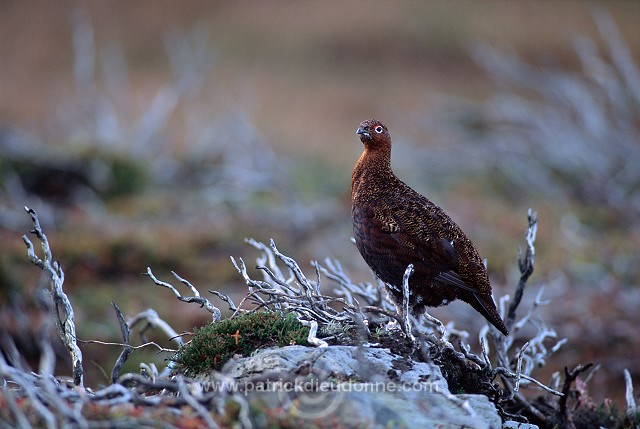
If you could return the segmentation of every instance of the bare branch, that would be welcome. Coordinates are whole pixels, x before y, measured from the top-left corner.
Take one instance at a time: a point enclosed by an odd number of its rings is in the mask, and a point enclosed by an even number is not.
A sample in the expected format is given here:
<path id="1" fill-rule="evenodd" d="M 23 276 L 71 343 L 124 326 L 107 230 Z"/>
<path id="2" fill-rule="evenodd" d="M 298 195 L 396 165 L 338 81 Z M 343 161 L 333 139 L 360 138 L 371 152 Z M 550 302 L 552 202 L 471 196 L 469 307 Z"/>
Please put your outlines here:
<path id="1" fill-rule="evenodd" d="M 238 309 L 229 295 L 220 293 L 220 292 L 213 290 L 208 289 L 208 291 L 213 294 L 217 296 L 220 299 L 228 304 L 230 310 L 234 312 L 236 312 Z"/>
<path id="2" fill-rule="evenodd" d="M 406 269 L 403 276 L 403 288 L 402 311 L 402 326 L 403 330 L 409 339 L 410 339 L 414 344 L 416 340 L 412 333 L 412 330 L 410 320 L 410 309 L 409 305 L 410 299 L 409 280 L 411 276 L 414 272 L 414 268 L 413 264 L 409 264 Z"/>
<path id="3" fill-rule="evenodd" d="M 53 299 L 53 306 L 56 318 L 56 324 L 60 338 L 70 354 L 72 361 L 72 368 L 74 384 L 78 386 L 83 386 L 83 380 L 82 353 L 76 343 L 76 332 L 73 309 L 69 300 L 62 287 L 64 282 L 64 274 L 59 264 L 52 260 L 52 255 L 48 240 L 40 225 L 36 211 L 24 206 L 25 211 L 30 214 L 34 229 L 30 231 L 41 241 L 44 255 L 44 259 L 41 259 L 36 256 L 33 245 L 29 239 L 24 234 L 22 237 L 28 249 L 28 255 L 31 262 L 42 270 L 45 274 L 49 276 L 49 282 Z"/>
<path id="4" fill-rule="evenodd" d="M 317 332 L 318 328 L 318 323 L 314 320 L 309 321 L 301 320 L 302 325 L 311 327 L 310 328 L 307 340 L 309 343 L 317 347 L 327 347 L 328 343 L 316 337 Z"/>
<path id="5" fill-rule="evenodd" d="M 142 349 L 151 346 L 155 347 L 159 352 L 163 352 L 174 353 L 178 351 L 178 349 L 173 349 L 165 348 L 161 346 L 155 342 L 149 341 L 151 342 L 146 342 L 142 344 L 135 346 L 130 345 L 131 349 L 134 350 Z M 81 343 L 90 344 L 96 344 L 101 345 L 112 346 L 127 347 L 127 344 L 123 343 L 113 342 L 108 342 L 96 340 L 86 340 L 78 339 L 77 341 Z"/>
<path id="6" fill-rule="evenodd" d="M 144 323 L 144 326 L 140 332 L 142 336 L 146 330 L 151 327 L 159 329 L 166 334 L 168 338 L 176 342 L 178 346 L 182 346 L 184 342 L 178 333 L 166 322 L 160 318 L 155 310 L 149 309 L 145 311 L 137 314 L 126 322 L 130 329 L 140 323 Z"/>
<path id="7" fill-rule="evenodd" d="M 202 297 L 196 288 L 191 283 L 184 279 L 174 272 L 172 270 L 172 275 L 191 290 L 194 296 L 189 297 L 183 296 L 175 287 L 168 283 L 158 280 L 153 273 L 150 267 L 147 267 L 147 271 L 145 274 L 153 280 L 156 285 L 170 289 L 176 296 L 181 301 L 189 303 L 193 302 L 203 307 L 212 314 L 214 323 L 221 319 L 221 311 L 216 307 L 207 299 Z"/>
<path id="8" fill-rule="evenodd" d="M 528 209 L 528 227 L 525 236 L 527 245 L 524 256 L 519 248 L 518 253 L 518 264 L 521 275 L 514 297 L 509 307 L 505 324 L 510 331 L 516 318 L 516 311 L 521 301 L 526 283 L 528 279 L 533 272 L 534 268 L 535 254 L 535 249 L 534 245 L 537 231 L 537 212 Z"/>
<path id="9" fill-rule="evenodd" d="M 111 377 L 112 383 L 115 383 L 119 376 L 119 372 L 133 350 L 130 344 L 129 337 L 130 332 L 129 327 L 125 321 L 123 316 L 120 310 L 116 304 L 112 302 L 118 321 L 122 335 L 124 344 L 125 344 L 123 350 L 119 356 L 113 368 L 111 373 Z"/>
<path id="10" fill-rule="evenodd" d="M 565 420 L 565 424 L 570 428 L 575 428 L 571 412 L 567 406 L 567 402 L 571 388 L 572 383 L 577 379 L 580 374 L 588 370 L 588 369 L 594 365 L 590 363 L 589 364 L 576 366 L 573 370 L 569 371 L 568 367 L 564 368 L 565 376 L 562 391 L 562 395 L 559 401 L 559 409 L 561 414 Z"/>
<path id="11" fill-rule="evenodd" d="M 636 405 L 634 393 L 633 385 L 630 373 L 626 367 L 624 370 L 625 386 L 626 412 L 629 421 L 632 426 L 637 428 L 640 423 L 638 420 L 639 413 Z"/>
<path id="12" fill-rule="evenodd" d="M 42 319 L 41 325 L 39 331 L 39 342 L 41 353 L 38 369 L 38 372 L 43 375 L 52 374 L 55 368 L 56 356 L 53 347 L 51 334 L 55 320 L 50 292 L 42 288 L 40 288 L 36 293 L 36 299 L 40 306 L 44 311 L 45 315 Z"/>
<path id="13" fill-rule="evenodd" d="M 475 363 L 481 368 L 486 366 L 487 362 L 480 358 L 476 355 L 472 353 L 471 354 L 470 348 L 471 347 L 466 344 L 464 344 L 462 340 L 458 340 L 458 345 L 463 354 L 466 359 Z"/>
<path id="14" fill-rule="evenodd" d="M 522 364 L 524 353 L 524 352 L 529 345 L 529 341 L 522 346 L 522 347 L 519 354 L 518 352 L 518 358 L 516 366 L 516 379 L 515 384 L 513 390 L 514 392 L 518 392 L 520 384 L 521 376 Z"/>

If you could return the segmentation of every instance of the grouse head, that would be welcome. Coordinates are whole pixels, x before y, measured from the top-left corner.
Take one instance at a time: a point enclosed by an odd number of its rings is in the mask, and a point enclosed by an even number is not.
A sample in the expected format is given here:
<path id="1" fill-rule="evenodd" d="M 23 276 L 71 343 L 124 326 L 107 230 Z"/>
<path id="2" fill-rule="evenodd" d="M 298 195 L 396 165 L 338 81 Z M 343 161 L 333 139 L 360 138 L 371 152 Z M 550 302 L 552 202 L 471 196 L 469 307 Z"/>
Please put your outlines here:
<path id="1" fill-rule="evenodd" d="M 362 142 L 366 148 L 390 148 L 391 144 L 391 139 L 386 126 L 379 121 L 372 119 L 361 122 L 356 132 Z"/>

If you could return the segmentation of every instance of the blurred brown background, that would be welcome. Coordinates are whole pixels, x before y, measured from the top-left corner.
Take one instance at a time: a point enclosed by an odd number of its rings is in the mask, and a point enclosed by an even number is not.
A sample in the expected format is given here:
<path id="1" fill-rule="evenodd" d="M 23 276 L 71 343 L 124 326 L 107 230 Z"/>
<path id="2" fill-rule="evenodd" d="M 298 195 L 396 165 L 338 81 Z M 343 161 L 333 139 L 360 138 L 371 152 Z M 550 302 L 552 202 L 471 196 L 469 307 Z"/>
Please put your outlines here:
<path id="1" fill-rule="evenodd" d="M 523 304 L 528 306 L 543 283 L 549 304 L 536 314 L 568 342 L 538 375 L 542 381 L 565 366 L 596 361 L 603 366 L 590 383 L 594 398 L 623 398 L 623 367 L 640 383 L 639 283 L 640 203 L 640 78 L 637 74 L 640 46 L 640 2 L 524 1 L 173 2 L 156 0 L 131 2 L 0 1 L 0 282 L 2 329 L 14 337 L 27 357 L 38 355 L 29 332 L 37 329 L 37 307 L 33 297 L 39 273 L 29 262 L 20 236 L 31 228 L 23 205 L 36 209 L 66 276 L 65 289 L 73 301 L 80 338 L 119 341 L 119 330 L 109 302 L 114 300 L 128 317 L 152 306 L 180 332 L 210 321 L 206 311 L 182 303 L 141 275 L 149 265 L 165 281 L 173 269 L 203 291 L 215 289 L 241 297 L 245 286 L 227 258 L 232 254 L 252 262 L 257 254 L 242 239 L 276 240 L 281 250 L 305 266 L 310 259 L 338 258 L 355 280 L 368 281 L 372 277 L 350 240 L 349 186 L 351 170 L 362 148 L 354 133 L 359 121 L 374 117 L 386 122 L 395 140 L 393 164 L 399 176 L 443 207 L 468 233 L 488 263 L 496 297 L 511 293 L 517 281 L 517 245 L 522 245 L 528 206 L 540 212 L 536 268 Z M 98 345 L 85 345 L 87 384 L 106 382 L 99 367 L 109 372 L 118 350 Z M 475 335 L 483 320 L 456 303 L 432 313 Z M 136 351 L 128 369 L 137 370 L 134 360 L 163 362 L 161 355 Z M 61 352 L 61 373 L 69 371 Z"/>

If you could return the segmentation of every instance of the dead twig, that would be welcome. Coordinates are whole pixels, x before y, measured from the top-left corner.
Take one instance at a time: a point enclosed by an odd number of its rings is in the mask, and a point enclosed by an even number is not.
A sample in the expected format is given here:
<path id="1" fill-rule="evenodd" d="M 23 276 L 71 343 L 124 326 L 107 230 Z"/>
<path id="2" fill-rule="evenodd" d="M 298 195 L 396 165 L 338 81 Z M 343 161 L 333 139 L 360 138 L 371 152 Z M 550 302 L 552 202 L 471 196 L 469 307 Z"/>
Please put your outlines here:
<path id="1" fill-rule="evenodd" d="M 624 371 L 625 385 L 625 397 L 627 406 L 626 407 L 626 414 L 629 420 L 629 424 L 633 427 L 637 429 L 640 425 L 640 421 L 639 420 L 640 414 L 637 408 L 635 400 L 634 393 L 633 385 L 630 373 L 625 367 Z"/>
<path id="2" fill-rule="evenodd" d="M 124 344 L 123 350 L 119 356 L 113 368 L 111 373 L 111 377 L 112 383 L 115 383 L 119 376 L 119 373 L 122 367 L 130 355 L 132 353 L 133 349 L 130 344 L 129 339 L 129 335 L 130 331 L 129 327 L 125 321 L 123 316 L 120 310 L 116 304 L 112 302 L 118 321 L 122 335 Z"/>
<path id="3" fill-rule="evenodd" d="M 35 253 L 34 246 L 27 236 L 23 234 L 22 238 L 27 247 L 29 260 L 38 267 L 49 277 L 56 323 L 60 337 L 71 356 L 73 379 L 75 385 L 79 386 L 83 386 L 83 376 L 82 353 L 76 342 L 77 337 L 73 309 L 69 300 L 62 287 L 64 282 L 64 273 L 59 263 L 53 260 L 51 251 L 48 240 L 40 225 L 36 211 L 25 206 L 24 209 L 31 217 L 33 228 L 30 232 L 36 236 L 41 243 L 44 256 L 41 260 Z"/>
<path id="4" fill-rule="evenodd" d="M 214 323 L 221 319 L 221 311 L 216 307 L 207 299 L 201 296 L 199 292 L 188 280 L 184 279 L 174 272 L 171 272 L 174 277 L 183 284 L 187 286 L 192 292 L 194 296 L 183 296 L 172 284 L 158 280 L 153 273 L 150 267 L 147 267 L 147 272 L 144 274 L 151 278 L 156 285 L 167 288 L 172 291 L 179 300 L 189 303 L 193 302 L 203 307 L 212 314 Z"/>
<path id="5" fill-rule="evenodd" d="M 518 265 L 521 275 L 514 297 L 510 304 L 505 322 L 506 326 L 510 331 L 515 321 L 516 315 L 516 311 L 521 301 L 527 281 L 534 270 L 535 256 L 535 249 L 534 245 L 537 232 L 537 213 L 529 209 L 527 214 L 528 222 L 527 231 L 525 235 L 526 243 L 526 248 L 523 255 L 521 248 L 518 248 Z"/>
<path id="6" fill-rule="evenodd" d="M 571 386 L 573 384 L 580 374 L 590 369 L 594 365 L 590 363 L 589 364 L 576 366 L 573 370 L 569 371 L 568 367 L 564 367 L 565 377 L 562 390 L 563 395 L 560 399 L 558 404 L 560 413 L 563 417 L 568 428 L 575 428 L 571 411 L 567 406 L 567 401 L 570 396 Z"/>
<path id="7" fill-rule="evenodd" d="M 410 319 L 410 308 L 409 304 L 410 300 L 409 279 L 414 272 L 414 268 L 413 264 L 409 264 L 406 269 L 403 276 L 403 294 L 401 312 L 402 310 L 402 328 L 405 334 L 414 344 L 416 340 L 413 334 Z"/>

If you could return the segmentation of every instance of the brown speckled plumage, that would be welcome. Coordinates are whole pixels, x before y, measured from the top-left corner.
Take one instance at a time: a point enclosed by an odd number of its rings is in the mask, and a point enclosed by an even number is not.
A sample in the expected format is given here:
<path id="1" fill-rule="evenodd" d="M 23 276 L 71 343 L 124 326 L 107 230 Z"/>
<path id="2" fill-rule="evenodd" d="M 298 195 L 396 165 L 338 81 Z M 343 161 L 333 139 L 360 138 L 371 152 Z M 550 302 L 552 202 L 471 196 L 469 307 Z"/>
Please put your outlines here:
<path id="1" fill-rule="evenodd" d="M 468 303 L 504 334 L 508 334 L 507 329 L 499 315 L 491 295 L 491 287 L 486 269 L 476 249 L 457 224 L 439 207 L 397 178 L 390 167 L 391 138 L 386 127 L 376 119 L 361 122 L 357 132 L 364 145 L 364 150 L 353 171 L 351 196 L 353 228 L 357 247 L 364 259 L 378 277 L 386 283 L 395 299 L 401 302 L 402 296 L 401 288 L 403 274 L 409 264 L 414 264 L 415 271 L 410 280 L 410 302 L 413 312 L 420 313 L 427 306 L 433 307 L 443 305 L 456 299 L 460 299 Z"/>

